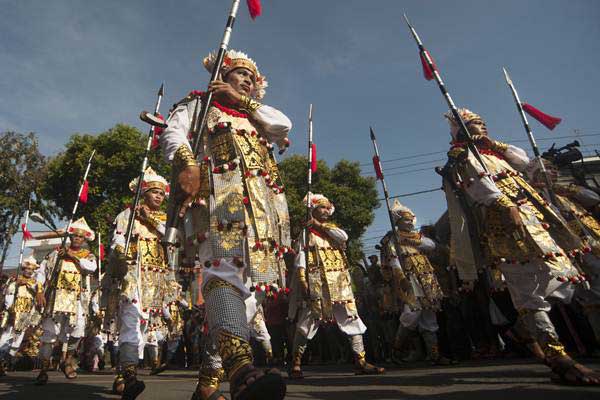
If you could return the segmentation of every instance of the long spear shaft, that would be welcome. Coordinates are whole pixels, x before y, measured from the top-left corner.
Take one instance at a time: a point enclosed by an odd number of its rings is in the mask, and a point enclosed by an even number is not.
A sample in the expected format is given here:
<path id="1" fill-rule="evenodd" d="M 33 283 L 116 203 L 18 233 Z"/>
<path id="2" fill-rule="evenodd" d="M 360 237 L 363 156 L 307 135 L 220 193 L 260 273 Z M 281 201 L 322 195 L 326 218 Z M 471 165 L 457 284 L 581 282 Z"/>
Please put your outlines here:
<path id="1" fill-rule="evenodd" d="M 126 233 L 126 238 L 124 252 L 125 256 L 127 256 L 129 250 L 137 207 L 140 201 L 143 181 L 148 162 L 149 155 L 151 148 L 155 130 L 155 126 L 151 125 L 148 135 L 143 159 L 137 183 L 136 191 L 132 208 L 129 215 Z M 158 92 L 154 110 L 154 115 L 157 115 L 159 110 L 162 98 L 164 95 L 164 82 L 160 87 Z"/>
<path id="2" fill-rule="evenodd" d="M 554 205 L 558 204 L 551 182 L 544 164 L 540 155 L 539 149 L 535 140 L 535 138 L 529 124 L 517 91 L 505 67 L 503 70 L 506 82 L 510 89 L 526 132 L 534 154 L 544 177 L 547 191 L 551 201 Z"/>
<path id="3" fill-rule="evenodd" d="M 233 0 L 221 42 L 213 68 L 210 79 L 210 84 L 219 77 L 224 57 L 228 47 L 239 6 L 240 0 Z M 192 147 L 193 154 L 197 158 L 202 142 L 201 136 L 206 126 L 209 108 L 212 101 L 213 93 L 208 91 L 206 97 L 203 101 L 199 116 L 197 118 L 195 109 L 191 129 L 194 140 Z M 178 232 L 177 228 L 180 224 L 181 218 L 179 214 L 181 205 L 174 202 L 168 216 L 166 231 L 162 241 L 165 249 L 169 250 L 169 246 L 173 247 L 177 245 L 178 237 Z M 170 187 L 176 187 L 173 183 Z"/>
<path id="4" fill-rule="evenodd" d="M 101 271 L 102 263 L 101 246 L 102 246 L 101 238 L 101 234 L 102 233 L 98 232 L 98 286 L 100 286 L 100 282 L 102 277 Z"/>
<path id="5" fill-rule="evenodd" d="M 392 232 L 393 238 L 393 243 L 396 251 L 396 255 L 399 256 L 400 254 L 400 247 L 397 236 L 390 203 L 390 198 L 386 182 L 384 178 L 382 164 L 381 166 L 380 155 L 376 139 L 373 129 L 370 126 L 370 135 L 376 157 L 376 161 L 378 164 L 380 174 L 378 174 L 382 185 L 385 200 Z"/>
<path id="6" fill-rule="evenodd" d="M 19 261 L 17 266 L 17 270 L 16 275 L 18 277 L 21 265 L 23 260 L 25 243 L 26 241 L 23 235 L 20 248 Z M 27 228 L 29 219 L 29 216 L 31 208 L 31 194 L 28 201 L 28 208 L 25 215 L 25 220 L 24 224 L 25 228 Z"/>
<path id="7" fill-rule="evenodd" d="M 313 125 L 312 114 L 313 106 L 311 103 L 309 106 L 308 123 L 308 137 L 307 160 L 307 184 L 306 207 L 306 221 L 308 222 L 311 218 L 311 212 L 310 208 L 311 200 L 312 172 L 313 144 Z M 303 232 L 304 236 L 305 256 L 305 264 L 308 269 L 309 251 L 308 247 L 309 245 L 309 240 L 308 227 L 305 227 Z"/>
<path id="8" fill-rule="evenodd" d="M 91 154 L 89 158 L 80 187 L 78 193 L 77 198 L 72 210 L 69 221 L 61 241 L 61 248 L 64 249 L 66 248 L 66 242 L 69 234 L 69 230 L 72 224 L 76 214 L 80 200 L 82 192 L 90 170 L 93 158 L 95 154 L 96 150 L 94 149 Z M 57 255 L 55 263 L 51 272 L 52 276 L 47 287 L 47 290 L 55 285 L 55 282 L 58 277 L 58 266 L 61 261 L 61 257 Z M 49 292 L 47 291 L 46 296 L 48 301 L 48 296 Z"/>
<path id="9" fill-rule="evenodd" d="M 429 54 L 426 50 L 419 36 L 414 28 L 410 23 L 406 14 L 404 14 L 404 18 L 411 32 L 411 33 L 417 44 L 422 57 L 425 61 L 429 69 L 432 73 L 452 113 L 455 120 L 459 125 L 460 130 L 465 135 L 469 149 L 473 154 L 485 172 L 489 172 L 487 167 L 483 161 L 482 157 L 474 143 L 464 121 L 461 117 L 455 104 L 447 90 L 445 85 Z"/>

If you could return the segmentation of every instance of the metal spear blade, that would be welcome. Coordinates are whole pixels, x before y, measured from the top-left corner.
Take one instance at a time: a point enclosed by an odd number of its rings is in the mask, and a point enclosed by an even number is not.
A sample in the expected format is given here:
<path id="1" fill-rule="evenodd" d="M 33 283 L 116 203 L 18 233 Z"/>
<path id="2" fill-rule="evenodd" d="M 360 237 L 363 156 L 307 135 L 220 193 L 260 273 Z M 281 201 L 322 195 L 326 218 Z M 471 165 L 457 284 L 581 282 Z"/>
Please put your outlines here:
<path id="1" fill-rule="evenodd" d="M 368 127 L 370 128 L 370 137 L 372 141 L 375 141 L 376 139 L 374 132 L 372 127 Z"/>
<path id="2" fill-rule="evenodd" d="M 507 83 L 508 84 L 512 86 L 513 84 L 513 83 L 505 67 L 502 68 L 504 73 L 505 79 Z"/>
<path id="3" fill-rule="evenodd" d="M 312 113 L 313 109 L 313 105 L 312 102 L 309 106 L 309 114 L 308 116 L 309 120 L 312 120 Z"/>
<path id="4" fill-rule="evenodd" d="M 162 82 L 157 95 L 161 97 L 164 96 L 164 82 Z"/>

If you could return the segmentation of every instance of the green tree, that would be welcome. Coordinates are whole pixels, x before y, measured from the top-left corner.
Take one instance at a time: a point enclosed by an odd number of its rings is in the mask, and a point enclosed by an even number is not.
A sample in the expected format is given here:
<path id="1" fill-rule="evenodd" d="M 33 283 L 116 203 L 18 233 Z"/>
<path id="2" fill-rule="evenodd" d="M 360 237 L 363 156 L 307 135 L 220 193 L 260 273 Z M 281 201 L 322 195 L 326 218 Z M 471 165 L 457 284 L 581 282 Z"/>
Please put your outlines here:
<path id="1" fill-rule="evenodd" d="M 71 136 L 63 151 L 49 162 L 47 179 L 43 189 L 45 197 L 57 207 L 59 218 L 69 218 L 92 148 L 96 150 L 88 178 L 89 186 L 88 202 L 80 205 L 76 218 L 84 216 L 91 228 L 102 234 L 103 238 L 108 238 L 109 228 L 117 214 L 133 201 L 133 194 L 129 189 L 129 182 L 139 174 L 146 142 L 148 136 L 132 126 L 117 124 L 116 126 L 98 135 L 82 134 L 75 134 Z M 151 151 L 149 165 L 163 176 L 169 178 L 169 168 L 157 151 Z"/>
<path id="2" fill-rule="evenodd" d="M 360 238 L 374 219 L 374 209 L 380 206 L 375 178 L 361 176 L 359 163 L 345 160 L 339 161 L 333 168 L 329 168 L 323 160 L 319 160 L 317 173 L 313 174 L 312 193 L 321 193 L 334 202 L 336 209 L 332 219 L 348 232 L 349 238 L 347 254 L 350 262 L 354 263 L 362 259 L 362 246 Z M 300 234 L 303 222 L 306 218 L 306 208 L 302 201 L 307 189 L 306 176 L 307 160 L 305 156 L 293 155 L 279 164 L 283 182 L 286 187 L 286 192 L 290 213 L 292 234 L 294 238 Z"/>
<path id="3" fill-rule="evenodd" d="M 30 197 L 32 201 L 32 211 L 38 212 L 47 217 L 51 216 L 44 202 L 40 201 L 40 186 L 46 176 L 46 158 L 39 152 L 37 138 L 34 133 L 24 134 L 13 132 L 5 132 L 0 135 L 0 273 L 14 236 L 18 231 L 20 222 L 27 210 Z"/>

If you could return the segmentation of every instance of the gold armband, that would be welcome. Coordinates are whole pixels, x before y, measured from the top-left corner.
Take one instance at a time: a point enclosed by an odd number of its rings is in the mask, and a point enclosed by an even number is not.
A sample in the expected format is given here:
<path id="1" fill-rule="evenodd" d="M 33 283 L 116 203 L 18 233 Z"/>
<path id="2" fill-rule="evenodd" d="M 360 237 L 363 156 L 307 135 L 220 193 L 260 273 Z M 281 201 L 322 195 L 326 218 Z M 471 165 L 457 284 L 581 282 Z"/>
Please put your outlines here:
<path id="1" fill-rule="evenodd" d="M 252 113 L 262 106 L 262 104 L 245 95 L 242 95 L 241 98 L 240 102 L 240 106 L 241 108 L 249 113 Z"/>
<path id="2" fill-rule="evenodd" d="M 503 154 L 507 151 L 508 147 L 508 144 L 498 141 L 493 141 L 493 143 L 492 150 L 496 151 L 498 153 Z"/>
<path id="3" fill-rule="evenodd" d="M 298 277 L 300 281 L 306 282 L 305 268 L 303 268 L 299 267 L 298 269 L 297 267 L 298 273 Z"/>
<path id="4" fill-rule="evenodd" d="M 188 145 L 184 143 L 176 151 L 173 160 L 173 167 L 178 171 L 182 170 L 189 166 L 196 166 L 197 164 L 196 160 L 193 154 Z"/>
<path id="5" fill-rule="evenodd" d="M 495 202 L 490 205 L 490 208 L 499 209 L 503 209 L 517 206 L 505 195 L 501 195 L 499 198 L 494 201 Z"/>

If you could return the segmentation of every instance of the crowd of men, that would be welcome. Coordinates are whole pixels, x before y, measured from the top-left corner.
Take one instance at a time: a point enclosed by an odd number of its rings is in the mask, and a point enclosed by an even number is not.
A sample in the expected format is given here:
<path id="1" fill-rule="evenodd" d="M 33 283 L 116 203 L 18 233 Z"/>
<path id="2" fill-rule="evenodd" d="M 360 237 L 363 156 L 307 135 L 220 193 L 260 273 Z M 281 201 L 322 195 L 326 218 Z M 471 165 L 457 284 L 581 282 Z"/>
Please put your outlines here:
<path id="1" fill-rule="evenodd" d="M 453 141 L 442 176 L 449 211 L 433 226 L 417 227 L 415 213 L 397 201 L 389 208 L 393 228 L 381 240 L 379 257 L 371 255 L 369 265 L 350 265 L 345 253 L 348 234 L 334 222 L 335 205 L 323 194 L 307 193 L 304 201 L 310 211 L 303 236 L 292 239 L 286 197 L 273 152 L 275 146 L 287 148 L 291 122 L 281 111 L 260 102 L 268 84 L 253 60 L 243 53 L 229 49 L 223 60 L 222 77 L 208 86 L 213 95 L 205 130 L 190 138 L 207 94 L 193 91 L 172 108 L 159 140 L 166 160 L 172 165 L 173 187 L 149 167 L 142 176 L 143 201 L 115 216 L 108 267 L 100 282 L 93 284 L 98 262 L 86 244 L 96 236 L 83 217 L 68 226 L 70 244 L 49 254 L 40 264 L 32 257 L 25 259 L 16 278 L 3 284 L 2 357 L 2 373 L 15 364 L 16 355 L 40 359 L 36 384 L 47 385 L 49 370 L 58 366 L 68 379 L 76 379 L 78 368 L 94 371 L 109 362 L 115 370 L 113 391 L 124 399 L 134 399 L 146 388 L 137 371 L 144 364 L 156 375 L 171 367 L 199 365 L 199 380 L 192 399 L 223 399 L 219 383 L 228 379 L 233 399 L 283 399 L 287 385 L 276 366 L 286 361 L 290 380 L 303 378 L 302 364 L 318 360 L 353 360 L 356 374 L 384 374 L 384 368 L 371 363 L 407 363 L 426 359 L 437 365 L 448 365 L 461 359 L 498 356 L 502 352 L 528 352 L 550 367 L 555 381 L 570 384 L 600 384 L 600 374 L 571 359 L 560 336 L 578 336 L 572 326 L 574 318 L 600 341 L 600 254 L 599 195 L 586 187 L 557 185 L 554 166 L 540 159 L 530 160 L 524 150 L 491 139 L 482 117 L 466 109 L 459 110 L 477 148 L 474 152 L 454 116 L 447 114 Z M 161 245 L 170 224 L 163 204 L 170 193 L 175 199 L 179 247 Z M 203 61 L 209 72 L 217 59 L 213 53 Z M 198 277 L 201 296 L 189 296 Z M 198 154 L 191 152 L 194 139 L 200 142 Z M 557 321 L 571 329 L 556 329 Z M 129 185 L 135 192 L 139 177 Z M 256 368 L 261 360 L 269 369 Z"/>

